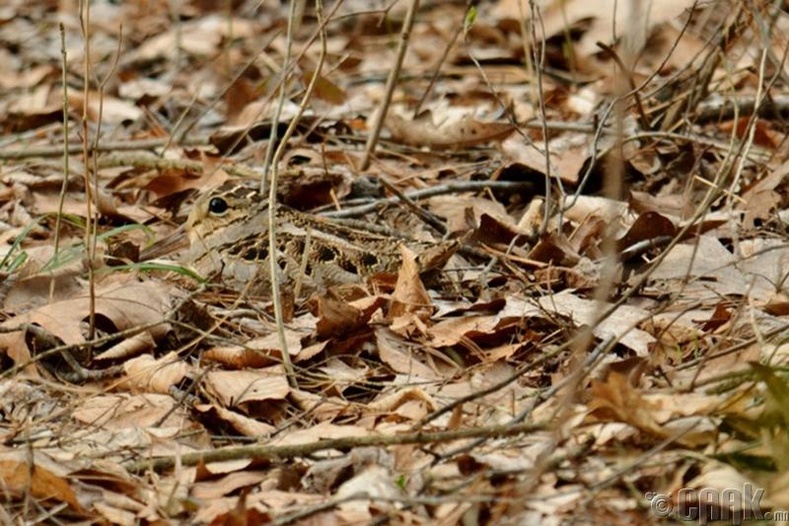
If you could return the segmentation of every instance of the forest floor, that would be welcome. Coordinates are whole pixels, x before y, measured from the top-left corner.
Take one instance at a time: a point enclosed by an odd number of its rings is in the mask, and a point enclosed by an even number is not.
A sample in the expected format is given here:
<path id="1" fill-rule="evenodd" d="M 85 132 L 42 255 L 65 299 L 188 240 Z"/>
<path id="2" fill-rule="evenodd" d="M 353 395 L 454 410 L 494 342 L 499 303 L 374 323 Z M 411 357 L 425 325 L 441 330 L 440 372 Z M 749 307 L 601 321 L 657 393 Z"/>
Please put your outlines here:
<path id="1" fill-rule="evenodd" d="M 0 7 L 0 202 L 2 321 L 0 332 L 0 524 L 654 524 L 680 521 L 789 522 L 789 298 L 785 286 L 789 270 L 789 5 L 777 0 L 663 0 L 648 2 L 553 0 L 295 2 L 199 1 L 10 2 Z M 234 288 L 220 273 L 208 276 L 191 265 L 183 225 L 196 199 L 220 185 L 264 178 L 277 203 L 390 240 L 459 248 L 440 272 L 420 273 L 416 256 L 403 248 L 400 266 L 345 285 Z M 271 231 L 263 223 L 253 234 L 266 241 Z"/>

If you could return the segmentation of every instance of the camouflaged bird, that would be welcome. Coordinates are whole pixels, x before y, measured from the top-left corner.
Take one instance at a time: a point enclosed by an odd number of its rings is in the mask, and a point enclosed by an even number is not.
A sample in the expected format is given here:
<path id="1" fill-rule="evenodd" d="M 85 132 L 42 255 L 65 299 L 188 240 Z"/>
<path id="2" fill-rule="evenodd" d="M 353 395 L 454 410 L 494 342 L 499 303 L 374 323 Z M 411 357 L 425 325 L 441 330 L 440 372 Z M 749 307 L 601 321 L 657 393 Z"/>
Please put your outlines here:
<path id="1" fill-rule="evenodd" d="M 276 244 L 279 279 L 284 283 L 300 283 L 304 290 L 313 290 L 336 285 L 360 282 L 365 277 L 376 273 L 397 271 L 401 262 L 400 245 L 404 244 L 418 254 L 417 261 L 420 269 L 425 272 L 443 267 L 457 248 L 457 242 L 430 243 L 399 239 L 349 227 L 340 223 L 297 211 L 283 205 L 275 205 Z M 251 283 L 256 291 L 270 291 L 270 277 L 268 200 L 259 194 L 258 184 L 227 183 L 197 199 L 185 225 L 191 245 L 187 257 L 195 269 L 204 276 L 215 276 L 226 286 L 239 290 Z"/>

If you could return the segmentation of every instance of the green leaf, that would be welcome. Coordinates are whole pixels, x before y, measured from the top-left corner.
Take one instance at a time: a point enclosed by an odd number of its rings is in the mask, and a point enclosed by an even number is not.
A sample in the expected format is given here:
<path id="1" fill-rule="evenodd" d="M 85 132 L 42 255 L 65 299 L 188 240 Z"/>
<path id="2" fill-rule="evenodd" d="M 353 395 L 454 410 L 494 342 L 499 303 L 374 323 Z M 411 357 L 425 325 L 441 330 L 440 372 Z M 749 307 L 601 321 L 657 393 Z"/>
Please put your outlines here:
<path id="1" fill-rule="evenodd" d="M 170 271 L 188 277 L 197 281 L 200 283 L 205 283 L 207 279 L 189 268 L 175 264 L 171 265 L 163 263 L 149 262 L 140 262 L 127 265 L 120 265 L 107 268 L 113 271 L 126 270 L 134 270 L 150 272 L 153 271 Z"/>
<path id="2" fill-rule="evenodd" d="M 471 5 L 466 13 L 464 21 L 464 29 L 463 27 L 464 32 L 468 32 L 473 25 L 477 17 L 478 13 L 476 7 Z"/>
<path id="3" fill-rule="evenodd" d="M 8 273 L 15 272 L 27 258 L 27 252 L 21 251 L 20 247 L 23 240 L 29 235 L 30 231 L 38 225 L 40 221 L 40 218 L 35 220 L 24 228 L 15 239 L 9 250 L 0 262 L 0 269 L 8 269 Z M 20 249 L 20 253 L 15 252 Z"/>

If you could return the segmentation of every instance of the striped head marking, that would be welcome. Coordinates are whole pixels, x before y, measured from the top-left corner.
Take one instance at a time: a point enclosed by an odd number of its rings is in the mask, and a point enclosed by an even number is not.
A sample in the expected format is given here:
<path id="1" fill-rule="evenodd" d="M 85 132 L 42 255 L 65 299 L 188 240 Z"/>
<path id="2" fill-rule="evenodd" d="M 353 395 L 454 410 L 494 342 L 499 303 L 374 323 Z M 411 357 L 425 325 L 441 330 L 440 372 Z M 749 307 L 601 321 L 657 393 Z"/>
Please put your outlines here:
<path id="1" fill-rule="evenodd" d="M 224 236 L 223 232 L 239 229 L 261 211 L 261 205 L 266 200 L 260 195 L 256 184 L 243 184 L 235 183 L 226 183 L 198 198 L 186 221 L 186 230 L 193 245 L 199 240 L 205 243 L 208 238 L 220 239 Z M 210 243 L 215 246 L 222 243 Z M 236 237 L 230 234 L 230 238 Z"/>

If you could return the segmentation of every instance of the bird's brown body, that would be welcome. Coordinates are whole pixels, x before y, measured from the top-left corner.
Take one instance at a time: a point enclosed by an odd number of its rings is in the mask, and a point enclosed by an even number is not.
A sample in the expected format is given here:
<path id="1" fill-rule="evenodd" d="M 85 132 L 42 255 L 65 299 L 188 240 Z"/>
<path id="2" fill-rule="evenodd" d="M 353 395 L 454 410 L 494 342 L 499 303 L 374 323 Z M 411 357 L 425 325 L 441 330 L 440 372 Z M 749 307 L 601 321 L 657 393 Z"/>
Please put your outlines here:
<path id="1" fill-rule="evenodd" d="M 405 244 L 419 253 L 428 252 L 430 269 L 442 266 L 454 251 L 455 243 L 425 243 L 384 236 L 297 211 L 282 205 L 276 205 L 274 216 L 277 264 L 281 282 L 299 281 L 306 289 L 356 282 L 371 274 L 396 271 L 401 261 L 400 245 Z M 188 257 L 195 269 L 202 274 L 218 276 L 224 284 L 236 289 L 250 285 L 259 290 L 268 288 L 270 283 L 269 224 L 269 206 L 267 200 L 261 197 L 255 184 L 224 184 L 198 199 L 185 225 L 191 244 Z"/>

